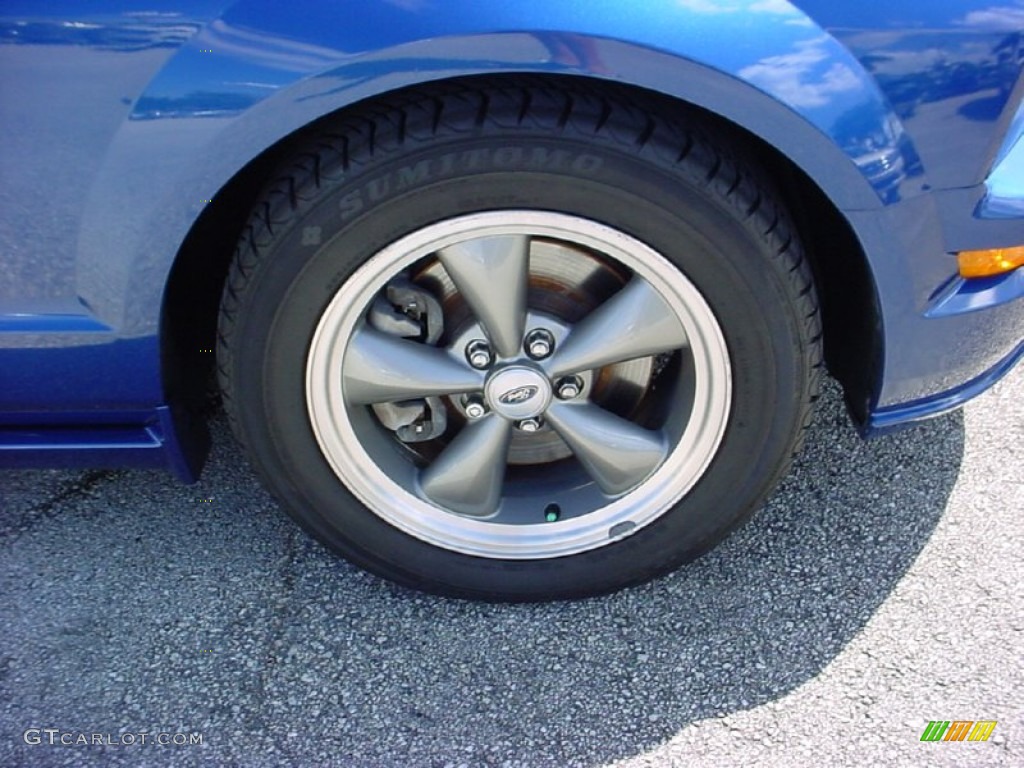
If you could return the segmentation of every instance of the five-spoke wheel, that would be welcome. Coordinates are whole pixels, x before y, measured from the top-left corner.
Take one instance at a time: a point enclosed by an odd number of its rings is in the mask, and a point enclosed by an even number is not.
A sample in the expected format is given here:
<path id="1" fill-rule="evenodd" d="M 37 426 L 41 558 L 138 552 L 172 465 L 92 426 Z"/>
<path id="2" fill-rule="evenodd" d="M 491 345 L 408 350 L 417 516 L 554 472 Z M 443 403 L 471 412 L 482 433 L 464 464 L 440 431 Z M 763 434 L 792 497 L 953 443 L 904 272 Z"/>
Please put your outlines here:
<path id="1" fill-rule="evenodd" d="M 509 558 L 550 558 L 603 546 L 648 524 L 680 499 L 705 470 L 722 436 L 730 409 L 730 370 L 725 340 L 710 308 L 690 282 L 659 254 L 627 234 L 574 215 L 523 210 L 468 214 L 428 226 L 392 243 L 355 272 L 325 310 L 309 351 L 307 373 L 308 413 L 321 448 L 339 477 L 368 507 L 392 524 L 430 544 L 474 555 Z M 431 304 L 443 308 L 434 315 L 421 309 Z"/>

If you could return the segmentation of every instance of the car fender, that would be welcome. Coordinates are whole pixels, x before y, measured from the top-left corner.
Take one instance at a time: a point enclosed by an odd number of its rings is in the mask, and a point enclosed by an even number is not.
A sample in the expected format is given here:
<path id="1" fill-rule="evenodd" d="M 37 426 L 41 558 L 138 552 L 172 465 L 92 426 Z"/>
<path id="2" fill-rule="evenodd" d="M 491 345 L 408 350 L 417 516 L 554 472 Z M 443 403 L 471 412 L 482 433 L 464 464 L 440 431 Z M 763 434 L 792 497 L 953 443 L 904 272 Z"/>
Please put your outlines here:
<path id="1" fill-rule="evenodd" d="M 637 4 L 624 26 L 619 3 L 499 3 L 455 0 L 442 4 L 416 0 L 372 0 L 357 5 L 320 1 L 304 3 L 300 19 L 280 4 L 255 0 L 234 4 L 221 17 L 207 23 L 170 58 L 142 92 L 112 140 L 88 200 L 80 237 L 79 286 L 83 300 L 101 321 L 129 336 L 156 332 L 164 280 L 189 229 L 218 191 L 254 157 L 314 120 L 351 105 L 412 84 L 483 73 L 553 73 L 615 80 L 670 95 L 721 115 L 765 140 L 803 169 L 838 207 L 850 210 L 875 209 L 894 199 L 917 194 L 924 177 L 877 171 L 879 155 L 906 169 L 914 166 L 913 148 L 874 82 L 855 57 L 791 3 L 767 0 L 726 3 L 734 12 L 709 12 L 706 2 L 669 0 Z M 357 12 L 361 24 L 342 23 Z"/>

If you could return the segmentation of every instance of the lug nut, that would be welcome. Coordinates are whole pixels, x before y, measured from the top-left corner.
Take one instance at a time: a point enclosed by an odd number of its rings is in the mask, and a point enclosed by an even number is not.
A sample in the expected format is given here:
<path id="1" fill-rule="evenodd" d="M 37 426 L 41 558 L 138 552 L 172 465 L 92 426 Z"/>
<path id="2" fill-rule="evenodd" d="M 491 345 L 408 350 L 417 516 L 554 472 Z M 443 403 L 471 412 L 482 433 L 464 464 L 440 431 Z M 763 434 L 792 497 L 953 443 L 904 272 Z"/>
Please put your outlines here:
<path id="1" fill-rule="evenodd" d="M 562 378 L 557 384 L 555 391 L 558 398 L 562 400 L 568 400 L 573 399 L 579 396 L 583 389 L 583 382 L 579 377 L 573 376 Z"/>
<path id="2" fill-rule="evenodd" d="M 488 343 L 480 339 L 471 341 L 467 344 L 465 352 L 467 360 L 472 367 L 478 370 L 483 370 L 489 368 L 493 361 L 493 355 Z"/>
<path id="3" fill-rule="evenodd" d="M 519 421 L 516 426 L 520 431 L 528 433 L 534 433 L 540 430 L 542 425 L 540 419 L 536 418 L 530 418 Z"/>
<path id="4" fill-rule="evenodd" d="M 525 338 L 524 347 L 528 356 L 535 360 L 539 360 L 544 359 L 550 356 L 554 350 L 555 342 L 554 338 L 550 331 L 543 329 L 534 329 L 527 334 Z"/>
<path id="5" fill-rule="evenodd" d="M 466 399 L 464 403 L 464 407 L 466 415 L 470 420 L 476 420 L 483 417 L 487 412 L 487 408 L 482 399 L 478 396 L 473 396 Z"/>

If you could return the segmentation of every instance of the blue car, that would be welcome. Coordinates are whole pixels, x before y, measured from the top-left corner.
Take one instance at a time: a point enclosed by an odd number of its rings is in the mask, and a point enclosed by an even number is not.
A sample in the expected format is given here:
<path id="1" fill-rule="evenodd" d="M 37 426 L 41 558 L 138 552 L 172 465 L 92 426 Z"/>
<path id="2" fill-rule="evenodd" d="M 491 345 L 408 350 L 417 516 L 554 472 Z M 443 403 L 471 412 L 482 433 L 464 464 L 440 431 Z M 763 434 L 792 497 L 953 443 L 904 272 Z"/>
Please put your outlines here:
<path id="1" fill-rule="evenodd" d="M 205 458 L 212 387 L 255 470 L 282 505 L 307 531 L 352 562 L 399 583 L 440 594 L 491 600 L 547 600 L 604 593 L 663 574 L 707 550 L 759 507 L 799 449 L 826 369 L 841 383 L 855 427 L 869 436 L 954 409 L 999 379 L 1024 353 L 1024 1 L 1000 0 L 835 3 L 824 0 L 293 0 L 6 0 L 0 9 L 0 459 L 4 467 L 150 467 L 194 482 Z"/>

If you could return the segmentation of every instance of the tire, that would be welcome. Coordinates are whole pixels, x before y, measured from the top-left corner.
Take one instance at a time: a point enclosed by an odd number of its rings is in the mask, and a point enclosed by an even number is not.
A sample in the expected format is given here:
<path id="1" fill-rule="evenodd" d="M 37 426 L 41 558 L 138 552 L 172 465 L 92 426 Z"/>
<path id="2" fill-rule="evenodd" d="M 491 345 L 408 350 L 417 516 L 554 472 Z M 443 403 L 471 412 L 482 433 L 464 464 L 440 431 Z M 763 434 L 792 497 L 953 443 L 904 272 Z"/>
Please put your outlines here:
<path id="1" fill-rule="evenodd" d="M 591 91 L 565 82 L 469 80 L 398 96 L 340 117 L 311 135 L 256 205 L 231 267 L 219 321 L 218 369 L 229 420 L 262 480 L 298 522 L 327 546 L 369 571 L 410 587 L 456 597 L 524 601 L 572 598 L 609 592 L 666 573 L 706 551 L 754 511 L 786 470 L 810 420 L 821 376 L 820 320 L 812 276 L 788 217 L 754 163 L 739 160 L 743 147 L 709 139 L 701 118 L 612 90 Z"/>

